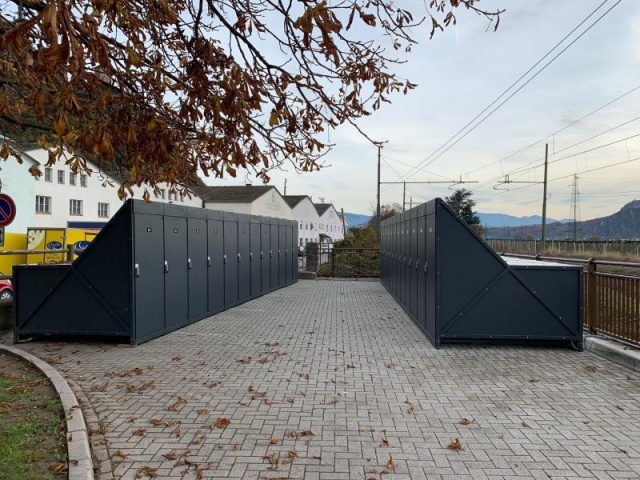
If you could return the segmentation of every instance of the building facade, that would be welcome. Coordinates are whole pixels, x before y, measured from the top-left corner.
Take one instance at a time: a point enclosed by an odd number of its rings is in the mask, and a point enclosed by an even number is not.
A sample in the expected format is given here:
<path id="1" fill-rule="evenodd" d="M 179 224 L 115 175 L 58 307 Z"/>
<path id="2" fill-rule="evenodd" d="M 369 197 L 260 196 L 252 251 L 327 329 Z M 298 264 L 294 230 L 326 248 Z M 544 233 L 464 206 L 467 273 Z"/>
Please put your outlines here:
<path id="1" fill-rule="evenodd" d="M 291 209 L 275 186 L 255 186 L 247 185 L 245 186 L 201 186 L 192 188 L 200 199 L 203 207 L 207 209 L 217 210 L 287 219 L 292 219 Z"/>

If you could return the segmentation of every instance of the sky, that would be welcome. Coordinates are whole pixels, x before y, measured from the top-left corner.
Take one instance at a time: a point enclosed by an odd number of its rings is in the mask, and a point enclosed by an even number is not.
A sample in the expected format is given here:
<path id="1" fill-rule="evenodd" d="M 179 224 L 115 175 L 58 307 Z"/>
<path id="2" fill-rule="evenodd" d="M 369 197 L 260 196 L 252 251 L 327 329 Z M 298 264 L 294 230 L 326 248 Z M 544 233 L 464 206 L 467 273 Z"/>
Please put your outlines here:
<path id="1" fill-rule="evenodd" d="M 545 142 L 549 145 L 547 216 L 554 219 L 573 218 L 572 197 L 574 178 L 577 174 L 577 218 L 585 220 L 615 213 L 626 203 L 640 196 L 640 0 L 614 0 L 530 0 L 526 1 L 482 0 L 478 5 L 486 9 L 505 8 L 496 33 L 484 18 L 459 10 L 457 25 L 437 33 L 431 41 L 427 27 L 413 32 L 422 39 L 404 64 L 397 67 L 397 74 L 418 84 L 418 89 L 392 97 L 393 102 L 358 123 L 374 140 L 385 142 L 381 154 L 381 182 L 452 182 L 427 184 L 406 184 L 407 207 L 450 194 L 458 187 L 472 190 L 478 212 L 508 214 L 518 216 L 542 214 Z M 283 171 L 273 171 L 271 183 L 284 193 L 285 178 L 287 195 L 309 195 L 317 203 L 322 198 L 349 213 L 370 214 L 376 205 L 377 148 L 348 125 L 328 132 L 326 140 L 336 145 L 326 158 L 327 167 L 319 172 L 298 174 L 286 164 Z M 539 74 L 463 138 L 454 135 L 506 91 L 495 107 L 540 70 Z M 403 184 L 382 184 L 381 204 L 402 203 Z M 512 89 L 506 90 L 604 2 L 598 11 Z M 239 173 L 237 179 L 207 180 L 211 185 L 260 184 L 254 177 Z M 547 66 L 542 68 L 612 6 L 614 8 Z M 506 177 L 514 183 L 496 183 Z"/>

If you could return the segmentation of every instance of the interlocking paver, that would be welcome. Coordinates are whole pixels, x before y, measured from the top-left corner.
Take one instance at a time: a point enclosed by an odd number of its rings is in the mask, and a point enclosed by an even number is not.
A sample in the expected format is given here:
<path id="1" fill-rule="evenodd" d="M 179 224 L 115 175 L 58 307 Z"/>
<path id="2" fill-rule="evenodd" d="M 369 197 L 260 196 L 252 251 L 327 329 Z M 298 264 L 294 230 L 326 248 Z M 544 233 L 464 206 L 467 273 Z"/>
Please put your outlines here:
<path id="1" fill-rule="evenodd" d="M 97 416 L 91 426 L 97 438 L 105 438 L 114 476 L 123 480 L 144 477 L 145 466 L 161 478 L 190 478 L 252 480 L 274 478 L 303 479 L 452 479 L 639 478 L 640 466 L 640 375 L 595 355 L 558 348 L 453 345 L 435 350 L 378 282 L 346 281 L 302 281 L 293 285 L 137 347 L 100 343 L 26 343 L 18 346 L 50 362 L 84 392 Z M 446 448 L 457 437 L 463 450 Z M 102 472 L 100 480 L 112 477 Z"/>

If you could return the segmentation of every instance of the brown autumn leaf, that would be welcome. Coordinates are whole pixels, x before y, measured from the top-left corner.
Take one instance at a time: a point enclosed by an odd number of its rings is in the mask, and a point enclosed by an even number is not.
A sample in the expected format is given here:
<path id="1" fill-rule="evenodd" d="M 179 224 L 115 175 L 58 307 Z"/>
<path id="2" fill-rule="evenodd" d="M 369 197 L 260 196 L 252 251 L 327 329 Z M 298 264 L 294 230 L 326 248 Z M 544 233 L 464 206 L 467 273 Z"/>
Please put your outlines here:
<path id="1" fill-rule="evenodd" d="M 211 389 L 217 387 L 219 384 L 219 382 L 206 382 L 204 385 Z"/>
<path id="2" fill-rule="evenodd" d="M 532 378 L 527 381 L 530 383 L 535 383 L 539 382 L 539 379 L 535 378 Z"/>
<path id="3" fill-rule="evenodd" d="M 246 364 L 250 363 L 251 359 L 251 357 L 245 357 L 241 359 L 236 361 L 237 363 Z"/>
<path id="4" fill-rule="evenodd" d="M 386 438 L 382 438 L 380 441 L 380 446 L 383 447 L 388 447 L 389 445 L 389 440 Z"/>
<path id="5" fill-rule="evenodd" d="M 233 445 L 233 450 L 237 451 L 241 449 L 241 444 L 239 442 L 235 442 Z"/>
<path id="6" fill-rule="evenodd" d="M 117 450 L 115 453 L 115 455 L 122 458 L 125 458 L 129 455 L 122 450 Z"/>
<path id="7" fill-rule="evenodd" d="M 265 343 L 266 346 L 271 347 L 275 347 L 280 346 L 280 343 L 276 341 L 277 342 L 269 342 Z"/>
<path id="8" fill-rule="evenodd" d="M 469 419 L 465 417 L 463 417 L 460 421 L 459 423 L 466 426 L 467 425 L 469 425 L 475 422 L 475 419 Z"/>
<path id="9" fill-rule="evenodd" d="M 294 402 L 294 399 L 292 398 L 287 398 L 286 401 L 291 404 L 295 403 Z"/>
<path id="10" fill-rule="evenodd" d="M 521 424 L 522 426 L 526 428 L 530 428 L 530 425 L 525 421 L 524 420 Z"/>
<path id="11" fill-rule="evenodd" d="M 144 476 L 150 478 L 158 478 L 157 472 L 157 468 L 154 468 L 147 466 L 140 468 L 137 472 L 135 476 L 136 479 L 140 479 Z"/>
<path id="12" fill-rule="evenodd" d="M 346 367 L 348 369 L 354 369 L 357 367 L 353 364 L 347 364 Z"/>
<path id="13" fill-rule="evenodd" d="M 196 412 L 199 415 L 204 415 L 209 413 L 209 410 L 205 408 L 200 408 L 202 409 L 197 409 Z"/>
<path id="14" fill-rule="evenodd" d="M 268 461 L 270 465 L 269 469 L 273 470 L 277 470 L 278 465 L 279 461 L 279 453 L 273 453 L 263 456 L 263 460 L 267 460 Z"/>
<path id="15" fill-rule="evenodd" d="M 93 385 L 90 389 L 90 391 L 95 392 L 105 392 L 109 384 L 108 380 L 107 382 L 101 384 L 97 384 Z"/>
<path id="16" fill-rule="evenodd" d="M 132 432 L 132 435 L 137 436 L 145 436 L 146 434 L 146 429 L 144 428 L 138 428 Z"/>
<path id="17" fill-rule="evenodd" d="M 67 462 L 58 462 L 51 464 L 50 464 L 47 469 L 55 474 L 61 474 L 69 471 L 69 467 Z"/>
<path id="18" fill-rule="evenodd" d="M 305 372 L 301 372 L 296 374 L 298 375 L 298 376 L 305 379 L 305 380 L 309 380 L 310 378 L 310 374 Z"/>
<path id="19" fill-rule="evenodd" d="M 386 465 L 386 468 L 391 471 L 395 472 L 396 466 L 395 462 L 393 460 L 391 455 L 389 455 L 389 458 Z"/>
<path id="20" fill-rule="evenodd" d="M 279 441 L 279 439 L 273 438 L 271 435 L 269 438 L 269 443 L 273 445 L 278 443 Z"/>
<path id="21" fill-rule="evenodd" d="M 297 438 L 310 436 L 314 436 L 314 433 L 310 430 L 302 430 L 300 431 L 295 431 L 287 432 L 286 437 Z"/>
<path id="22" fill-rule="evenodd" d="M 263 357 L 258 360 L 258 363 L 263 364 L 268 363 L 269 361 L 268 357 Z"/>
<path id="23" fill-rule="evenodd" d="M 219 417 L 214 421 L 213 425 L 218 428 L 222 428 L 223 429 L 228 427 L 230 423 L 229 419 L 225 417 Z"/>
<path id="24" fill-rule="evenodd" d="M 180 356 L 173 356 L 171 360 L 173 361 L 171 362 L 178 362 L 183 358 Z"/>
<path id="25" fill-rule="evenodd" d="M 168 460 L 175 460 L 178 458 L 178 454 L 174 451 L 176 450 L 171 450 L 169 453 L 161 455 Z"/>
<path id="26" fill-rule="evenodd" d="M 591 373 L 595 373 L 597 370 L 598 369 L 594 366 L 588 366 L 584 368 Z"/>
<path id="27" fill-rule="evenodd" d="M 451 450 L 455 450 L 459 451 L 460 450 L 464 450 L 464 448 L 459 439 L 460 438 L 455 438 L 451 443 L 447 445 L 447 448 Z"/>

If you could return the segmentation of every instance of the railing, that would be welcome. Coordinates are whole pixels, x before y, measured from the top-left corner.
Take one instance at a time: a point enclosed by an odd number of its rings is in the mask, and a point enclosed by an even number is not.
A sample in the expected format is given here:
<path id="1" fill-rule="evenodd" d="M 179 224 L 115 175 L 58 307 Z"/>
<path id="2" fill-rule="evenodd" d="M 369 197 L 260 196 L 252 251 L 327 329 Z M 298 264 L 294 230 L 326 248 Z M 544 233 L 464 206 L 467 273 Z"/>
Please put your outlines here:
<path id="1" fill-rule="evenodd" d="M 323 249 L 318 251 L 316 264 L 308 261 L 309 265 L 313 265 L 318 276 L 327 277 L 340 277 L 347 278 L 370 277 L 380 277 L 380 250 L 377 248 L 334 248 L 330 250 Z"/>
<path id="2" fill-rule="evenodd" d="M 547 254 L 565 254 L 574 256 L 581 255 L 588 257 L 614 254 L 619 255 L 640 256 L 640 241 L 632 240 L 579 240 L 575 241 L 565 240 L 547 240 L 543 243 L 541 240 L 511 239 L 485 239 L 486 243 L 498 252 L 512 252 L 518 254 L 537 254 L 545 250 Z"/>
<path id="3" fill-rule="evenodd" d="M 513 257 L 584 265 L 584 305 L 585 311 L 584 320 L 585 328 L 590 332 L 609 336 L 638 347 L 640 346 L 640 263 L 599 260 L 593 259 L 588 260 L 572 258 L 535 256 L 518 254 L 502 253 L 501 255 Z M 598 266 L 605 267 L 613 272 L 605 272 L 597 271 Z M 620 273 L 615 273 L 616 268 Z"/>

